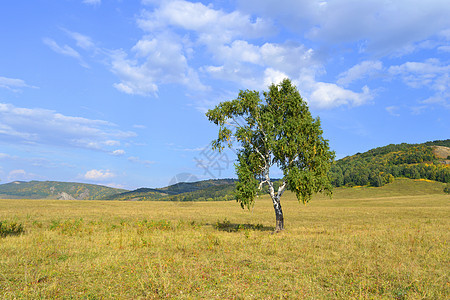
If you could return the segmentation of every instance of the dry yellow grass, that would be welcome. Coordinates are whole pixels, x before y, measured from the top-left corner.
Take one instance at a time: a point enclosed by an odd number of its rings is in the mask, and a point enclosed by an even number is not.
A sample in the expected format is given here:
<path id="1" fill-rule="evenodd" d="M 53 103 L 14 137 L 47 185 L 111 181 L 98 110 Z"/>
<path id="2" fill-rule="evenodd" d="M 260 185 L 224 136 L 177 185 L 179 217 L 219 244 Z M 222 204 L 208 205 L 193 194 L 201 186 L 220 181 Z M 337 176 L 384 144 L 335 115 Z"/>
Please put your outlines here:
<path id="1" fill-rule="evenodd" d="M 155 299 L 159 298 L 184 299 L 278 299 L 282 298 L 301 299 L 446 299 L 450 298 L 449 285 L 450 196 L 441 194 L 406 196 L 385 196 L 346 199 L 341 197 L 332 200 L 318 197 L 306 206 L 298 203 L 292 194 L 286 193 L 282 200 L 287 230 L 279 234 L 270 234 L 274 221 L 274 213 L 269 198 L 260 198 L 252 211 L 242 210 L 236 202 L 203 202 L 191 203 L 24 200 L 0 200 L 0 220 L 18 221 L 24 225 L 26 234 L 0 238 L 0 298 L 5 299 L 58 299 Z"/>

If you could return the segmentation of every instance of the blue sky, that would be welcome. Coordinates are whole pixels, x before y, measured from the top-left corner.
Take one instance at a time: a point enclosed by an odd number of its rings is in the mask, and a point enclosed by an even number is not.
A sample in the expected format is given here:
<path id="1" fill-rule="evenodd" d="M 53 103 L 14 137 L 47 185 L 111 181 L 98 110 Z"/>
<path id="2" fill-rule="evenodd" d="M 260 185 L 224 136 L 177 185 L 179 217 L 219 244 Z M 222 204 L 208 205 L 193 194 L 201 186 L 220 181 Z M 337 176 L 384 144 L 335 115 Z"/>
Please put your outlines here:
<path id="1" fill-rule="evenodd" d="M 18 180 L 50 180 L 87 182 L 131 189 L 141 187 L 161 187 L 178 180 L 234 177 L 232 150 L 220 155 L 209 150 L 209 144 L 216 136 L 217 128 L 204 117 L 204 112 L 222 101 L 235 99 L 240 89 L 265 90 L 269 84 L 289 77 L 297 86 L 313 115 L 321 118 L 324 134 L 338 158 L 392 143 L 415 143 L 450 138 L 450 7 L 447 0 L 415 1 L 343 0 L 317 1 L 281 0 L 275 1 L 253 0 L 219 1 L 47 0 L 22 1 L 5 0 L 0 5 L 0 178 L 2 183 Z"/>

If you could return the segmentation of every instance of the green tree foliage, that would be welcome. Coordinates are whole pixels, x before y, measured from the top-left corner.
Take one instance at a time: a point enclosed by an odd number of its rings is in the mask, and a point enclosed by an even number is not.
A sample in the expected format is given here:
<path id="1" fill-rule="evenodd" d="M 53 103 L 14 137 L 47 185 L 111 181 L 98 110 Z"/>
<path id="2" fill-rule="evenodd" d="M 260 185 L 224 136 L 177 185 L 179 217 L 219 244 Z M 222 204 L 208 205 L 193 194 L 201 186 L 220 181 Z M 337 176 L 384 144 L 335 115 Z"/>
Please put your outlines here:
<path id="1" fill-rule="evenodd" d="M 335 155 L 329 148 L 328 141 L 323 138 L 319 119 L 311 116 L 307 105 L 303 100 L 295 86 L 286 78 L 280 85 L 272 84 L 262 98 L 259 92 L 247 90 L 241 91 L 235 100 L 223 102 L 206 114 L 209 120 L 220 127 L 217 140 L 213 141 L 213 148 L 221 150 L 226 146 L 231 147 L 234 140 L 240 145 L 237 155 L 236 171 L 239 180 L 236 184 L 236 199 L 244 209 L 252 206 L 259 190 L 266 184 L 275 209 L 277 230 L 282 230 L 284 226 L 284 220 L 280 202 L 280 198 L 286 189 L 293 191 L 299 200 L 306 202 L 310 200 L 312 194 L 319 192 L 326 192 L 331 193 L 331 186 L 327 174 Z M 278 188 L 274 185 L 274 181 L 270 176 L 270 170 L 271 166 L 276 166 L 284 173 Z"/>
<path id="2" fill-rule="evenodd" d="M 424 143 L 424 145 L 429 146 L 440 146 L 449 147 L 450 149 L 450 139 L 446 139 L 448 140 L 437 140 Z"/>

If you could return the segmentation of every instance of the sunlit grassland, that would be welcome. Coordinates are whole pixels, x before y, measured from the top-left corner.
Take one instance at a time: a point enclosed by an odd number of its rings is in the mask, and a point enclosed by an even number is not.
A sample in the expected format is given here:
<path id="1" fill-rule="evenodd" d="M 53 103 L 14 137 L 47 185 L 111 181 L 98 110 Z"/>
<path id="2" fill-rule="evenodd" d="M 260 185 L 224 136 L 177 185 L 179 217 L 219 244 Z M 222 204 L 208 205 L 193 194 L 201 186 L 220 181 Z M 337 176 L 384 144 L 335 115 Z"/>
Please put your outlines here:
<path id="1" fill-rule="evenodd" d="M 43 298 L 129 299 L 150 298 L 258 299 L 265 298 L 330 299 L 368 298 L 383 299 L 446 299 L 450 298 L 449 263 L 450 196 L 431 192 L 425 195 L 414 193 L 410 186 L 409 193 L 397 195 L 388 189 L 369 190 L 362 188 L 337 190 L 335 199 L 316 197 L 308 205 L 299 204 L 292 194 L 286 193 L 282 199 L 286 229 L 283 233 L 272 234 L 275 216 L 269 197 L 261 197 L 251 211 L 242 210 L 236 202 L 196 202 L 192 203 L 150 202 L 20 200 L 0 200 L 0 220 L 14 221 L 23 224 L 25 231 L 22 235 L 0 238 L 0 299 Z"/>

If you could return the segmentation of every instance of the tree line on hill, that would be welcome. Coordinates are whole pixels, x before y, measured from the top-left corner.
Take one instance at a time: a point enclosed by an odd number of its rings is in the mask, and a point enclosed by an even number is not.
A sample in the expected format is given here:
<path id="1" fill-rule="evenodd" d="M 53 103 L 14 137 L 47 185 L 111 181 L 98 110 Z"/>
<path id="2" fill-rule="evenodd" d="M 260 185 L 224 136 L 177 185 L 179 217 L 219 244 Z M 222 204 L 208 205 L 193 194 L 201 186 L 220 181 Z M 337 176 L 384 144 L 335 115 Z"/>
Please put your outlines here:
<path id="1" fill-rule="evenodd" d="M 404 177 L 414 179 L 422 178 L 446 183 L 450 182 L 450 167 L 433 153 L 433 148 L 430 146 L 450 146 L 450 140 L 430 142 L 423 144 L 406 144 L 390 145 L 373 149 L 363 153 L 358 153 L 352 156 L 338 160 L 331 168 L 330 175 L 332 183 L 335 187 L 346 186 L 363 186 L 367 185 L 377 187 L 382 186 L 393 181 L 395 177 Z"/>

